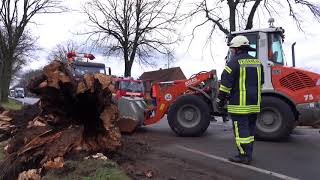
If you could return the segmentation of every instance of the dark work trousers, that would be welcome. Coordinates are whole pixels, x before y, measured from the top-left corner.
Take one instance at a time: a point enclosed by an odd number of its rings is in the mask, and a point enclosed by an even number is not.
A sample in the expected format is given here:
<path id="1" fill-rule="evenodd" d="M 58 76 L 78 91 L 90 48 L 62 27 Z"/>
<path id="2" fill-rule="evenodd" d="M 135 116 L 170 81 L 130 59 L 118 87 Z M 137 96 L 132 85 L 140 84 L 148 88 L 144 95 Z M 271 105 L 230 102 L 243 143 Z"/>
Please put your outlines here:
<path id="1" fill-rule="evenodd" d="M 253 149 L 254 138 L 254 134 L 257 116 L 257 114 L 249 114 L 243 115 L 231 114 L 231 118 L 233 122 L 233 128 L 236 142 L 237 148 L 239 152 L 239 155 L 244 155 L 250 157 L 252 157 Z"/>

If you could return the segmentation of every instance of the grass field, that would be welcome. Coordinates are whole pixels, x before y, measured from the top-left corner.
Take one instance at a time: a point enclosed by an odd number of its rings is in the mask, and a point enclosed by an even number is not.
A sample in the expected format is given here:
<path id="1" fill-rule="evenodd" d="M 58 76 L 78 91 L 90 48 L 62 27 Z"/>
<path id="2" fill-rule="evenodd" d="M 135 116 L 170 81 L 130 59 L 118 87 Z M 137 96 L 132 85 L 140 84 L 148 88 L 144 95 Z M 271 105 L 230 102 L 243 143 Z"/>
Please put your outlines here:
<path id="1" fill-rule="evenodd" d="M 1 106 L 5 108 L 5 109 L 12 110 L 17 110 L 21 109 L 23 105 L 22 104 L 22 103 L 13 99 L 10 99 L 10 97 L 7 103 L 1 103 Z"/>

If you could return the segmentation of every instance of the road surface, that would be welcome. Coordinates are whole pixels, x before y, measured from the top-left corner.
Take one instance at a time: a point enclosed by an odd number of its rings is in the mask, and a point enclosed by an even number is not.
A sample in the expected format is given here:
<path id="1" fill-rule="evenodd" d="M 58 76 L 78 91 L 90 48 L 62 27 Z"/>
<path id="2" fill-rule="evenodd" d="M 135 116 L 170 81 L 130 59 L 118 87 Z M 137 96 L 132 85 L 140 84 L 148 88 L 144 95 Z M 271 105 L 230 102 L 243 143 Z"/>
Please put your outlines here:
<path id="1" fill-rule="evenodd" d="M 24 98 L 12 98 L 23 103 L 28 104 L 32 104 L 30 105 L 34 104 L 39 101 L 39 98 L 26 97 Z"/>
<path id="2" fill-rule="evenodd" d="M 216 122 L 212 122 L 204 136 L 189 138 L 177 137 L 172 131 L 164 118 L 160 123 L 142 128 L 146 130 L 146 136 L 155 137 L 154 140 L 161 139 L 161 144 L 158 148 L 171 153 L 180 158 L 199 166 L 205 167 L 227 175 L 234 179 L 286 179 L 300 179 L 315 180 L 320 179 L 320 136 L 319 129 L 312 129 L 299 127 L 295 129 L 290 138 L 284 142 L 268 142 L 256 141 L 254 151 L 254 161 L 251 166 L 232 164 L 226 159 L 236 153 L 232 131 L 231 122 L 225 123 L 219 120 Z"/>

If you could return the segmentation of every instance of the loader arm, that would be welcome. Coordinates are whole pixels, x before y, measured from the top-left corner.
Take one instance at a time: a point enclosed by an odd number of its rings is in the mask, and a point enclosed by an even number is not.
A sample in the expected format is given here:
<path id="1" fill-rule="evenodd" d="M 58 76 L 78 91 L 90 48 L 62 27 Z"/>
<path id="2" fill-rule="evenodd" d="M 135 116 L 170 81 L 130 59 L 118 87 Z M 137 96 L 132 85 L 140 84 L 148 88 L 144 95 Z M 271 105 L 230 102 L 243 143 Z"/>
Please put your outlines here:
<path id="1" fill-rule="evenodd" d="M 201 92 L 196 89 L 200 89 L 200 88 L 193 88 L 202 84 L 203 82 L 203 88 L 201 88 L 202 93 L 203 92 L 208 92 L 212 90 L 212 88 L 208 83 L 216 78 L 216 71 L 212 71 L 208 72 L 201 72 L 197 74 L 192 76 L 186 80 L 179 80 L 168 82 L 158 82 L 154 84 L 157 104 L 157 106 L 150 108 L 145 111 L 144 120 L 144 125 L 148 125 L 153 124 L 161 120 L 167 112 L 171 104 L 180 96 L 184 94 L 194 94 L 201 93 Z M 165 84 L 170 87 L 164 88 L 160 88 Z M 151 116 L 153 110 L 155 113 Z"/>

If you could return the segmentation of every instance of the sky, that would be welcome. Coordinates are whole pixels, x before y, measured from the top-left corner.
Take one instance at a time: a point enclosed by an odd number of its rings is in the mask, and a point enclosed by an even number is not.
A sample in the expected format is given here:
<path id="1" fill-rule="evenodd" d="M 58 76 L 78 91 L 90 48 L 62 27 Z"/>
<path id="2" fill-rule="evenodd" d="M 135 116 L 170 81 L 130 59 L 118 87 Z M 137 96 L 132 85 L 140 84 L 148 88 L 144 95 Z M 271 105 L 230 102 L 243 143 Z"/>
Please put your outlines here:
<path id="1" fill-rule="evenodd" d="M 82 40 L 85 38 L 75 34 L 87 28 L 86 21 L 86 16 L 78 11 L 85 0 L 67 0 L 64 5 L 75 10 L 67 13 L 57 14 L 44 14 L 35 16 L 33 20 L 36 23 L 28 25 L 32 32 L 38 39 L 38 45 L 42 50 L 36 52 L 37 58 L 23 69 L 25 70 L 41 68 L 48 63 L 47 57 L 49 52 L 58 44 L 68 40 Z M 183 41 L 176 45 L 175 58 L 174 62 L 170 63 L 170 67 L 180 67 L 186 76 L 189 77 L 193 74 L 197 73 L 201 71 L 206 71 L 216 69 L 219 76 L 224 68 L 224 61 L 228 48 L 225 41 L 225 35 L 218 31 L 213 37 L 214 41 L 210 47 L 205 47 L 205 43 L 207 39 L 208 30 L 210 29 L 210 24 L 199 29 L 190 47 L 188 48 L 190 37 L 186 37 Z M 315 21 L 310 15 L 306 14 L 303 26 L 304 32 L 298 30 L 292 18 L 288 16 L 288 12 L 284 12 L 275 18 L 275 26 L 282 26 L 285 30 L 285 36 L 284 49 L 288 65 L 291 65 L 291 44 L 297 41 L 296 50 L 296 66 L 302 68 L 320 73 L 320 53 L 319 49 L 320 45 L 320 23 Z M 121 76 L 124 72 L 124 65 L 120 58 L 105 57 L 95 53 L 96 58 L 93 62 L 100 62 L 105 63 L 107 67 L 111 67 L 113 74 Z M 146 71 L 156 70 L 167 67 L 167 62 L 162 60 L 157 67 L 143 67 L 135 63 L 132 68 L 132 76 L 136 78 Z M 196 24 L 199 19 L 195 19 L 195 21 L 190 22 L 185 25 L 180 26 L 182 34 L 186 36 L 190 34 L 192 27 Z M 260 22 L 254 24 L 254 28 L 264 28 L 268 27 L 267 21 L 269 17 L 260 17 Z"/>

